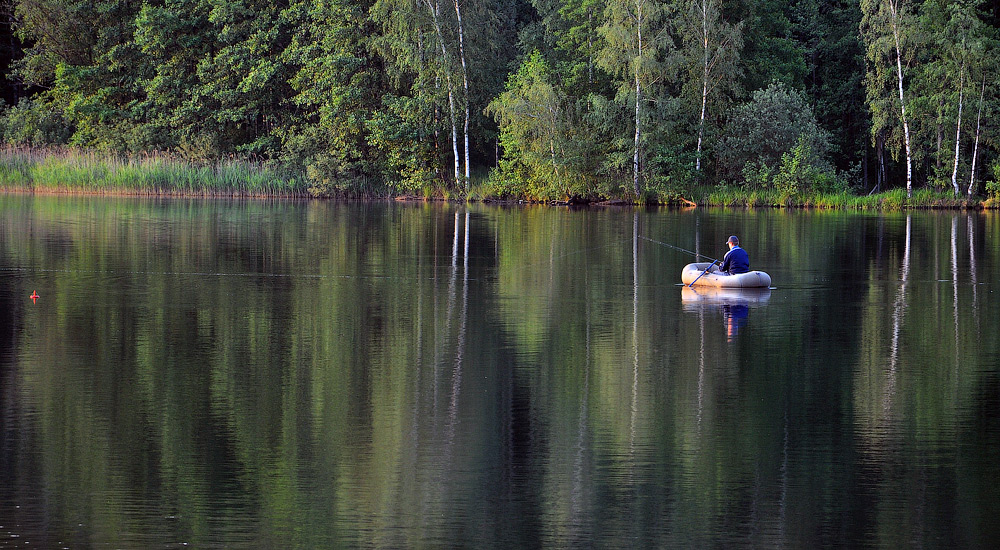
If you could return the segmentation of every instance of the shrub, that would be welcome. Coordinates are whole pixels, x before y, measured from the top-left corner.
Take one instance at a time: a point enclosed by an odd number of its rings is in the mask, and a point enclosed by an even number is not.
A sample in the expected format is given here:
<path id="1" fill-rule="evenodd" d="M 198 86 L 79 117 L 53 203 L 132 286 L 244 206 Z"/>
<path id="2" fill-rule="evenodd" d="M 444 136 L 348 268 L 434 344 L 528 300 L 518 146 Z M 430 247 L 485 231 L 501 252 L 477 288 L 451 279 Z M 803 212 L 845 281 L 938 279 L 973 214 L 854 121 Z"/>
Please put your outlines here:
<path id="1" fill-rule="evenodd" d="M 990 169 L 992 176 L 991 180 L 986 183 L 984 189 L 990 206 L 996 205 L 1000 200 L 1000 158 L 992 162 Z"/>
<path id="2" fill-rule="evenodd" d="M 765 160 L 750 160 L 744 165 L 742 173 L 745 188 L 752 190 L 774 189 L 788 199 L 808 191 L 824 193 L 838 193 L 846 190 L 846 186 L 828 165 L 814 165 L 811 146 L 804 136 L 800 136 L 799 142 L 788 152 L 782 154 L 778 165 L 770 166 Z"/>
<path id="3" fill-rule="evenodd" d="M 755 92 L 751 101 L 737 108 L 732 115 L 719 146 L 719 170 L 721 178 L 745 181 L 753 185 L 760 185 L 762 176 L 776 172 L 791 174 L 807 170 L 814 174 L 832 174 L 832 168 L 827 159 L 830 148 L 830 134 L 820 127 L 811 108 L 801 94 L 787 88 L 781 82 L 774 82 L 766 89 Z M 796 176 L 782 184 L 802 183 L 801 177 Z"/>
<path id="4" fill-rule="evenodd" d="M 646 165 L 646 188 L 652 197 L 657 198 L 661 202 L 670 202 L 679 197 L 683 197 L 690 192 L 691 184 L 697 182 L 700 175 L 695 169 L 695 153 L 686 148 L 681 146 L 658 145 L 654 150 Z"/>
<path id="5" fill-rule="evenodd" d="M 30 99 L 22 99 L 18 104 L 4 110 L 0 116 L 0 138 L 5 144 L 34 146 L 41 145 L 66 144 L 73 132 L 61 114 L 44 103 Z"/>

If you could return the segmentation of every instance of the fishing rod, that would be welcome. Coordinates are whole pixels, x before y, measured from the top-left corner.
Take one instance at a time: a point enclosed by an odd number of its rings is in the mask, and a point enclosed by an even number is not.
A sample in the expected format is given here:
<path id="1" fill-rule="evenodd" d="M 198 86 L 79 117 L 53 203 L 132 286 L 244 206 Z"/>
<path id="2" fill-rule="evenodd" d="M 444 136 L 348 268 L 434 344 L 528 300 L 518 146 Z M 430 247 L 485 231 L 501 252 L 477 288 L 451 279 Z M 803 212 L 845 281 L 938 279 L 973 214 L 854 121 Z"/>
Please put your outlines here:
<path id="1" fill-rule="evenodd" d="M 709 272 L 716 263 L 720 263 L 717 259 L 679 247 L 643 236 L 640 235 L 639 237 L 648 241 L 667 247 L 693 255 L 697 258 L 703 258 L 711 260 L 711 262 L 707 268 L 693 281 L 687 286 L 690 287 L 696 282 Z"/>
<path id="2" fill-rule="evenodd" d="M 679 247 L 666 243 L 643 236 L 639 234 L 639 238 L 670 248 L 693 255 L 697 258 L 702 258 L 711 260 L 715 263 L 721 263 L 717 259 Z"/>

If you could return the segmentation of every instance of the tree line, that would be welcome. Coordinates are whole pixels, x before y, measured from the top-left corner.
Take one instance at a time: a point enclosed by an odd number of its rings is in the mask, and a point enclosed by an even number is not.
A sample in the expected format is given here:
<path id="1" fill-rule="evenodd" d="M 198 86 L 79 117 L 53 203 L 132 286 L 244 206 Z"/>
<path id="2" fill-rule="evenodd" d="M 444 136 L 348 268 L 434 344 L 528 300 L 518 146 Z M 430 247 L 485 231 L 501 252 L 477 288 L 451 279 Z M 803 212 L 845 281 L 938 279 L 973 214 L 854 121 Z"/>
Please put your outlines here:
<path id="1" fill-rule="evenodd" d="M 67 145 L 127 154 L 164 150 L 195 162 L 250 157 L 299 171 L 317 194 L 443 192 L 534 199 L 681 196 L 695 184 L 726 185 L 800 192 L 926 187 L 961 194 L 1000 193 L 996 113 L 1000 100 L 996 84 L 1000 7 L 984 0 L 602 0 L 7 0 L 3 141 L 10 145 Z"/>

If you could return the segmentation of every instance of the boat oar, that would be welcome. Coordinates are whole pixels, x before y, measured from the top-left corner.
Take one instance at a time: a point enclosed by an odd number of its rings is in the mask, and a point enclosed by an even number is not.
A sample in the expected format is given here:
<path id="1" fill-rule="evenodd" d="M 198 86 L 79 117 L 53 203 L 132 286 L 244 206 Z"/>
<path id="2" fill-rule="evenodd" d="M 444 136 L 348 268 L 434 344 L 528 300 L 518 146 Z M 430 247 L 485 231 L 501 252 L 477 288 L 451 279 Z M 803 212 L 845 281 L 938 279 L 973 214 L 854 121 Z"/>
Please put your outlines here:
<path id="1" fill-rule="evenodd" d="M 687 286 L 691 287 L 696 282 L 704 275 L 709 272 L 710 269 L 715 265 L 716 261 L 713 260 L 705 270 L 694 280 Z"/>

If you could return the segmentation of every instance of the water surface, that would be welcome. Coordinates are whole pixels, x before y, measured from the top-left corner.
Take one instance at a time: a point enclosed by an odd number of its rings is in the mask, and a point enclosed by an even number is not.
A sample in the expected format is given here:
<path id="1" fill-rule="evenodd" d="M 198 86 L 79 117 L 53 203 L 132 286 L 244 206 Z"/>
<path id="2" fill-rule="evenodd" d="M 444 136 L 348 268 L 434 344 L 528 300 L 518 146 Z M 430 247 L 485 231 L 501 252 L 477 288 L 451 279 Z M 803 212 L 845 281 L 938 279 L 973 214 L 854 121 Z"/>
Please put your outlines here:
<path id="1" fill-rule="evenodd" d="M 459 547 L 985 547 L 1000 536 L 1000 368 L 995 274 L 1000 265 L 1000 220 L 995 213 L 921 212 L 882 215 L 798 210 L 655 210 L 198 200 L 0 196 L 0 546 L 60 548 Z M 730 234 L 740 235 L 755 267 L 771 274 L 773 289 L 753 293 L 696 292 L 679 287 L 680 271 L 698 253 L 719 259 Z"/>

